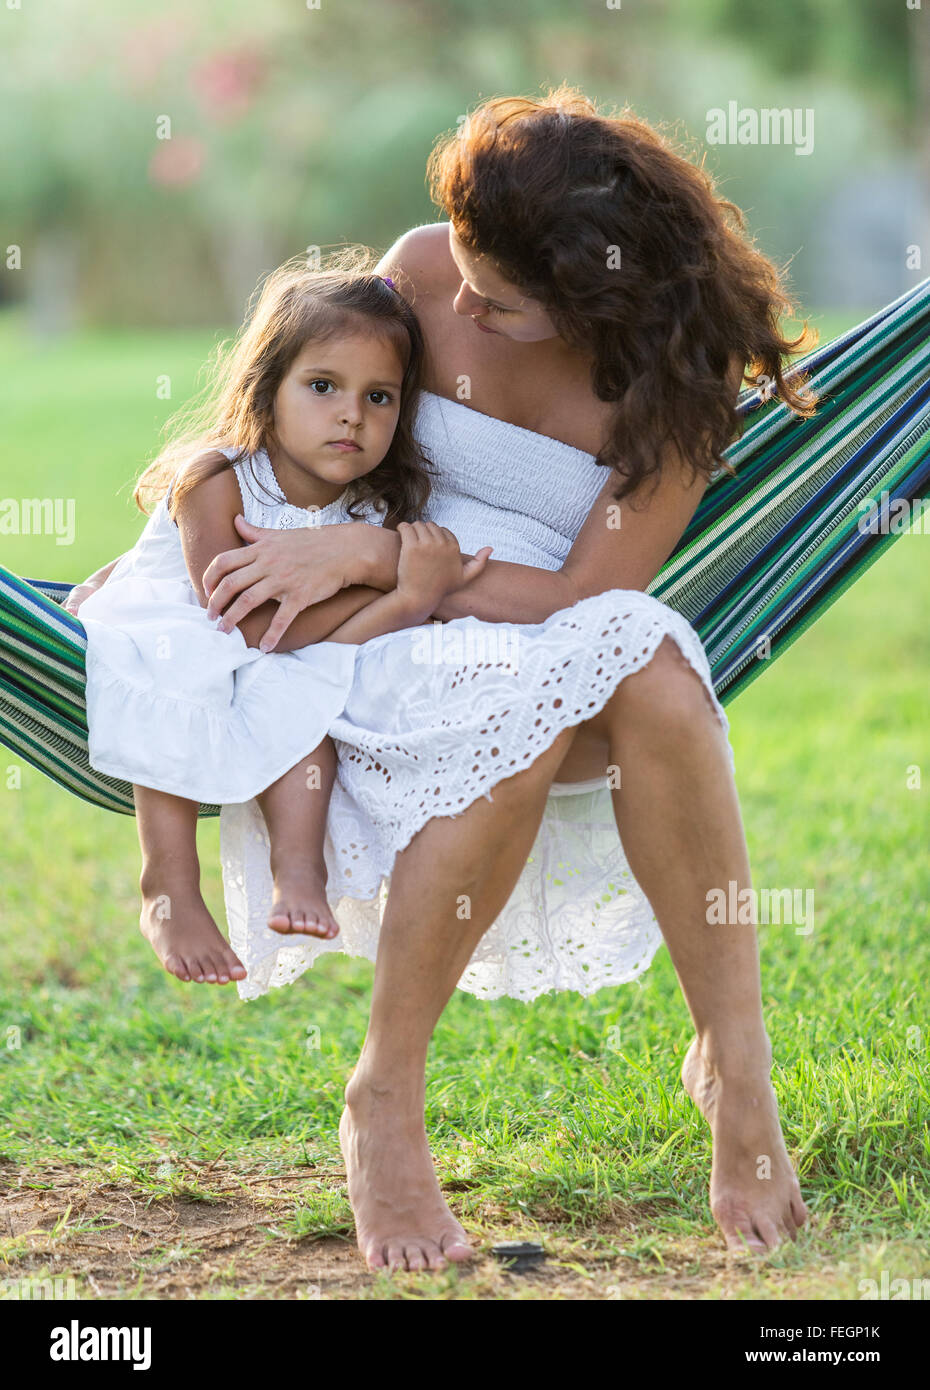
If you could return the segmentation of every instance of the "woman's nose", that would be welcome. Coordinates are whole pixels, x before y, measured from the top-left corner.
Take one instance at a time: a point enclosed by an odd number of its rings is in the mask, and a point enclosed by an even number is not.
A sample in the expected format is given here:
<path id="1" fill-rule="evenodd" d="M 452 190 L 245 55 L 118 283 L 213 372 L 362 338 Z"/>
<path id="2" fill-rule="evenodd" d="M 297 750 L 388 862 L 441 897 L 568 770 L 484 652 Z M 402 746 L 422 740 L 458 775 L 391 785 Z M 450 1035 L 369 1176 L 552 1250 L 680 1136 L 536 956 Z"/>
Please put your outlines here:
<path id="1" fill-rule="evenodd" d="M 471 316 L 485 312 L 486 308 L 483 300 L 468 286 L 467 282 L 463 281 L 453 301 L 453 308 L 456 313 L 465 316 Z"/>

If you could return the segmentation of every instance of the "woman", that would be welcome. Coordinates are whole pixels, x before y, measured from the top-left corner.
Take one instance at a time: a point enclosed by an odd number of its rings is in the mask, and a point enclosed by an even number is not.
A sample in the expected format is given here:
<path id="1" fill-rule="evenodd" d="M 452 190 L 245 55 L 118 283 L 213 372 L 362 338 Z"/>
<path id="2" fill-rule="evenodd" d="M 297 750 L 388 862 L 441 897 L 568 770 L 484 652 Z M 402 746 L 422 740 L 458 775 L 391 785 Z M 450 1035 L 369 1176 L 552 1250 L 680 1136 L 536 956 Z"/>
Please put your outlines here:
<path id="1" fill-rule="evenodd" d="M 494 546 L 486 571 L 440 604 L 441 633 L 514 630 L 521 642 L 514 672 L 491 660 L 447 669 L 442 659 L 415 661 L 408 632 L 378 638 L 359 648 L 355 689 L 334 733 L 340 764 L 327 862 L 344 906 L 368 899 L 378 871 L 391 878 L 380 927 L 369 1031 L 347 1091 L 340 1133 L 360 1247 L 370 1267 L 435 1268 L 472 1257 L 464 1232 L 445 1204 L 433 1170 L 423 1119 L 425 1054 L 432 1031 L 456 984 L 485 965 L 499 986 L 513 963 L 482 955 L 483 938 L 513 907 L 514 886 L 541 871 L 526 862 L 552 806 L 552 785 L 611 798 L 615 855 L 599 889 L 630 868 L 640 895 L 621 907 L 634 947 L 624 961 L 621 940 L 590 917 L 571 949 L 598 964 L 592 987 L 631 977 L 653 954 L 652 911 L 670 952 L 697 1031 L 682 1068 L 683 1084 L 710 1124 L 714 1142 L 710 1206 L 730 1248 L 763 1251 L 794 1235 L 808 1215 L 782 1139 L 770 1078 L 772 1053 L 763 1020 L 754 927 L 708 924 L 709 891 L 752 884 L 723 715 L 699 640 L 685 620 L 643 593 L 675 547 L 739 426 L 734 406 L 747 363 L 801 415 L 813 405 L 782 377 L 782 359 L 800 345 L 779 336 L 777 318 L 789 306 L 772 265 L 744 239 L 739 211 L 715 196 L 711 180 L 635 119 L 606 119 L 579 93 L 563 87 L 540 102 L 511 97 L 487 102 L 430 156 L 431 189 L 450 220 L 406 233 L 379 265 L 414 306 L 427 343 L 426 398 L 418 426 L 440 472 L 429 516 L 455 533 L 464 551 Z M 338 620 L 396 582 L 397 534 L 365 525 L 271 533 L 236 520 L 245 546 L 217 557 L 203 577 L 212 608 L 229 628 L 256 610 L 268 613 L 267 650 L 305 607 L 332 605 Z M 522 935 L 547 987 L 567 987 L 548 944 L 546 907 L 522 900 Z M 228 861 L 247 859 L 250 827 L 245 811 L 223 831 Z M 227 903 L 236 909 L 237 883 L 227 877 Z"/>

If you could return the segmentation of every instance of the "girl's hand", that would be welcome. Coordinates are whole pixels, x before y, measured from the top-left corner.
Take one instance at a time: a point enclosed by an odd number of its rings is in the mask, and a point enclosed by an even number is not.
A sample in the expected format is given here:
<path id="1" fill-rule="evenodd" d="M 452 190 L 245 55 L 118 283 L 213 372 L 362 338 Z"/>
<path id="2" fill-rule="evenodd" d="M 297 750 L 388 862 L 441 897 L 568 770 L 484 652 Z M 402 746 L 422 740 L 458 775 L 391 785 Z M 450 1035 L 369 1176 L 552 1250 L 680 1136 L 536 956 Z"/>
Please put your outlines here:
<path id="1" fill-rule="evenodd" d="M 462 556 L 457 540 L 450 530 L 432 522 L 419 521 L 412 523 L 400 523 L 397 529 L 402 543 L 398 563 L 397 592 L 416 608 L 422 607 L 427 615 L 449 593 L 460 588 L 482 572 L 491 553 L 492 547 L 483 547 L 477 555 L 466 560 Z"/>
<path id="2" fill-rule="evenodd" d="M 212 619 L 223 614 L 222 630 L 231 631 L 253 610 L 274 599 L 280 606 L 262 638 L 263 649 L 273 650 L 298 613 L 337 594 L 348 585 L 369 582 L 365 541 L 381 540 L 381 528 L 361 522 L 280 531 L 252 526 L 240 515 L 235 516 L 236 531 L 248 545 L 218 554 L 203 573 L 203 589 L 209 600 L 206 614 Z"/>

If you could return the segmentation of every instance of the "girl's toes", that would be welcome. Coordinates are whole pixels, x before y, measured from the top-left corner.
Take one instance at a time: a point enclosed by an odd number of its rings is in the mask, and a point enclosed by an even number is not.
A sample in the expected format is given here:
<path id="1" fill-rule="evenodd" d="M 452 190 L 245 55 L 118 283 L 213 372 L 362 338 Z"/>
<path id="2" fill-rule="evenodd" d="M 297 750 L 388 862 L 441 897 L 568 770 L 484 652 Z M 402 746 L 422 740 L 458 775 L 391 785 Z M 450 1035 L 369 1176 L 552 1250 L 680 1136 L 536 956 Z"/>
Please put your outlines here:
<path id="1" fill-rule="evenodd" d="M 268 920 L 268 926 L 272 929 L 283 933 L 287 933 L 293 930 L 290 914 L 284 909 L 280 907 L 273 907 Z"/>
<path id="2" fill-rule="evenodd" d="M 195 982 L 204 982 L 205 974 L 201 962 L 197 959 L 188 959 L 187 964 L 189 972 L 189 979 Z"/>
<path id="3" fill-rule="evenodd" d="M 187 966 L 181 957 L 174 953 L 170 953 L 166 958 L 164 964 L 166 970 L 180 980 L 190 982 L 190 975 Z"/>

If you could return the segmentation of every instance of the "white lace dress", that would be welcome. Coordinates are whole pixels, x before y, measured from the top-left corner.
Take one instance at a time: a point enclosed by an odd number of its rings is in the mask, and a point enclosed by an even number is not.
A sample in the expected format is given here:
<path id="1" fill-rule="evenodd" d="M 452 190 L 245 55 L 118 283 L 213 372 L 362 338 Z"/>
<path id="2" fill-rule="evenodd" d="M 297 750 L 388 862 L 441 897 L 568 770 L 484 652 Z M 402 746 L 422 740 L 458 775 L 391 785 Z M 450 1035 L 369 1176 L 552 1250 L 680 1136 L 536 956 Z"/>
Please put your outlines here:
<path id="1" fill-rule="evenodd" d="M 600 711 L 623 678 L 647 664 L 666 635 L 671 636 L 705 685 L 725 732 L 729 722 L 714 693 L 707 658 L 695 630 L 677 613 L 641 591 L 609 590 L 535 624 L 486 623 L 470 617 L 378 637 L 358 647 L 353 688 L 331 730 L 340 760 L 325 844 L 329 899 L 341 931 L 331 942 L 283 937 L 265 927 L 272 894 L 267 833 L 254 802 L 224 807 L 221 818 L 222 864 L 230 940 L 249 972 L 237 988 L 244 999 L 293 981 L 325 952 L 341 951 L 374 959 L 394 858 L 432 816 L 454 817 L 534 760 L 565 729 Z M 528 1000 L 553 989 L 585 993 L 633 979 L 648 966 L 662 940 L 653 912 L 627 865 L 614 819 L 608 774 L 589 782 L 553 786 L 532 852 L 506 906 L 475 950 L 458 987 L 487 999 L 506 995 Z M 426 392 L 417 416 L 417 434 L 439 471 L 427 516 L 452 530 L 466 554 L 493 544 L 493 559 L 558 570 L 606 480 L 590 454 Z"/>
<path id="2" fill-rule="evenodd" d="M 187 573 L 177 526 L 169 517 L 167 496 L 156 506 L 136 546 L 118 562 L 106 584 L 82 604 L 79 615 L 87 633 L 87 706 L 90 764 L 99 771 L 148 787 L 202 802 L 222 804 L 252 799 L 316 748 L 343 707 L 353 681 L 357 645 L 323 642 L 288 653 L 264 653 L 249 647 L 237 628 L 223 634 L 206 615 Z M 279 487 L 266 454 L 260 453 L 235 465 L 247 521 L 278 528 L 348 522 L 345 493 L 326 507 L 309 511 L 289 505 Z M 364 519 L 377 523 L 377 515 L 367 510 Z"/>

